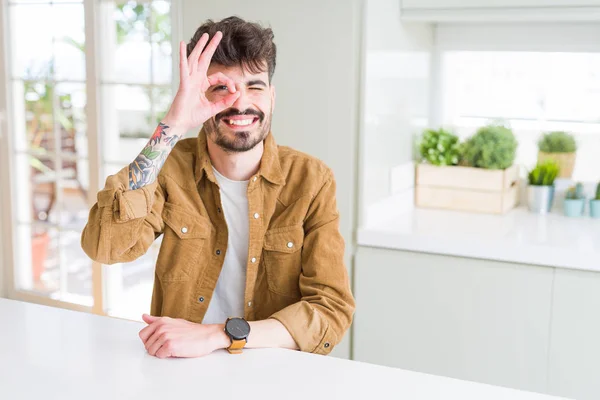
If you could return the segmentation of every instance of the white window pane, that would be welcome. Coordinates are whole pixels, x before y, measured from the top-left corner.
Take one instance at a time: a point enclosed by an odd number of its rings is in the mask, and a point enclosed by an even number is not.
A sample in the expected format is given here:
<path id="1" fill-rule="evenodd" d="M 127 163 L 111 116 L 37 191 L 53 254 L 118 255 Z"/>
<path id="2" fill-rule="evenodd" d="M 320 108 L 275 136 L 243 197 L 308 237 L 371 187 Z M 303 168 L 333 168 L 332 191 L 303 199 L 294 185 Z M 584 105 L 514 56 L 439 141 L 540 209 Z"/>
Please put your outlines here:
<path id="1" fill-rule="evenodd" d="M 45 153 L 54 152 L 56 148 L 54 128 L 54 93 L 55 89 L 53 84 L 46 81 L 14 81 L 13 86 L 14 128 L 13 136 L 15 139 L 16 149 L 22 151 L 31 149 L 39 153 Z"/>
<path id="2" fill-rule="evenodd" d="M 45 79 L 52 76 L 52 55 L 53 45 L 52 34 L 55 23 L 52 18 L 52 7 L 48 5 L 32 5 L 14 6 L 10 7 L 11 48 L 12 72 L 13 76 L 34 80 Z"/>
<path id="3" fill-rule="evenodd" d="M 160 121 L 165 115 L 169 108 L 171 104 L 173 95 L 170 86 L 166 86 L 162 87 L 155 87 L 152 89 L 153 99 L 153 105 L 154 121 L 157 126 Z"/>
<path id="4" fill-rule="evenodd" d="M 123 4 L 116 4 L 112 2 L 102 3 L 101 23 L 104 31 L 100 45 L 102 55 L 101 60 L 101 71 L 103 81 L 108 82 L 137 83 L 151 83 L 151 51 L 149 26 L 150 20 L 150 4 L 143 4 L 131 1 Z"/>
<path id="5" fill-rule="evenodd" d="M 17 264 L 19 268 L 15 269 L 15 283 L 18 289 L 28 290 L 48 296 L 59 288 L 59 283 L 53 276 L 52 272 L 59 267 L 58 230 L 50 227 L 25 225 L 19 225 L 17 228 Z"/>
<path id="6" fill-rule="evenodd" d="M 90 306 L 93 305 L 93 301 L 92 290 L 93 286 L 92 279 L 92 261 L 84 252 L 81 246 L 81 230 L 60 230 L 60 251 L 61 273 L 60 277 L 61 283 L 59 293 L 54 293 L 54 297 L 64 301 Z M 56 272 L 53 276 L 57 276 Z"/>
<path id="7" fill-rule="evenodd" d="M 57 177 L 54 160 L 44 157 L 22 153 L 16 153 L 15 160 L 14 178 L 16 183 L 15 188 L 15 193 L 17 213 L 16 217 L 17 221 L 22 223 L 43 222 L 47 222 L 51 221 L 53 217 L 52 212 L 56 202 L 56 181 Z"/>
<path id="8" fill-rule="evenodd" d="M 154 1 L 151 6 L 152 18 L 151 26 L 152 60 L 153 83 L 158 84 L 170 84 L 172 79 L 172 63 L 171 28 L 170 3 L 163 1 Z"/>
<path id="9" fill-rule="evenodd" d="M 66 5 L 62 4 L 53 6 L 54 31 L 53 29 L 54 40 L 55 74 L 57 80 L 74 80 L 81 81 L 85 80 L 85 44 L 84 11 L 82 4 L 74 4 Z"/>
<path id="10" fill-rule="evenodd" d="M 9 4 L 48 4 L 52 3 L 57 4 L 72 4 L 81 3 L 84 1 L 80 0 L 8 0 Z"/>
<path id="11" fill-rule="evenodd" d="M 108 162 L 123 163 L 129 163 L 136 157 L 148 141 L 156 127 L 151 105 L 152 101 L 152 87 L 119 85 L 102 85 L 102 131 L 101 138 L 103 142 L 104 160 Z"/>
<path id="12" fill-rule="evenodd" d="M 66 155 L 73 157 L 86 158 L 88 151 L 87 147 L 86 122 L 85 105 L 86 107 L 86 97 L 85 84 L 79 83 L 58 83 L 55 90 L 57 98 L 56 118 L 61 130 L 61 152 Z"/>
<path id="13" fill-rule="evenodd" d="M 79 160 L 73 163 L 74 168 L 65 169 L 61 178 L 60 185 L 60 207 L 61 213 L 57 222 L 61 228 L 82 232 L 88 218 L 89 209 L 87 201 L 87 195 L 89 187 L 87 180 L 89 174 L 87 160 Z"/>
<path id="14" fill-rule="evenodd" d="M 18 290 L 26 290 L 45 297 L 68 302 L 90 306 L 93 304 L 92 291 L 92 261 L 86 256 L 81 247 L 80 242 L 81 233 L 77 231 L 59 230 L 49 226 L 18 225 L 17 230 L 17 256 L 19 268 L 15 270 L 15 283 Z"/>

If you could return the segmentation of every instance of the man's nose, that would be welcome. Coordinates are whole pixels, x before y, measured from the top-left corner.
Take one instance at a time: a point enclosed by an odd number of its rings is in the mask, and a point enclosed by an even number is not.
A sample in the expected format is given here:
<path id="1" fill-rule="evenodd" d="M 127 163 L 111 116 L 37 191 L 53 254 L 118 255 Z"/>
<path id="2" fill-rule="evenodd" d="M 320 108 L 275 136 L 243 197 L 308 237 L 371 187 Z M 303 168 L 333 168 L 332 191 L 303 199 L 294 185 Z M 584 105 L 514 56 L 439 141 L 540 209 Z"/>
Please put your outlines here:
<path id="1" fill-rule="evenodd" d="M 251 104 L 249 100 L 248 94 L 246 88 L 240 85 L 236 85 L 236 89 L 240 94 L 236 101 L 236 102 L 233 103 L 232 107 L 236 108 L 242 112 L 249 108 L 250 104 Z"/>

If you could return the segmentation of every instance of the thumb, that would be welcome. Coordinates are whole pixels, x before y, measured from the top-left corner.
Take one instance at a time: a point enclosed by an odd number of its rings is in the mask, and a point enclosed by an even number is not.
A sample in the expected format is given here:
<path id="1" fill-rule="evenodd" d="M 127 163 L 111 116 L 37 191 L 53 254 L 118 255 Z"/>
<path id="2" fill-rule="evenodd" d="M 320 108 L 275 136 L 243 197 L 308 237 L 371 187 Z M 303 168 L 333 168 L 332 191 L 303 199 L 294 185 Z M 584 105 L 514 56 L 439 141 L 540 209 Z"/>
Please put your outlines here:
<path id="1" fill-rule="evenodd" d="M 143 314 L 142 317 L 142 318 L 147 324 L 151 324 L 152 323 L 158 319 L 160 318 L 158 317 L 152 316 L 147 314 Z"/>
<path id="2" fill-rule="evenodd" d="M 240 96 L 240 92 L 236 91 L 235 93 L 232 93 L 226 96 L 220 100 L 213 103 L 213 106 L 212 115 L 215 115 L 225 110 L 233 105 Z"/>

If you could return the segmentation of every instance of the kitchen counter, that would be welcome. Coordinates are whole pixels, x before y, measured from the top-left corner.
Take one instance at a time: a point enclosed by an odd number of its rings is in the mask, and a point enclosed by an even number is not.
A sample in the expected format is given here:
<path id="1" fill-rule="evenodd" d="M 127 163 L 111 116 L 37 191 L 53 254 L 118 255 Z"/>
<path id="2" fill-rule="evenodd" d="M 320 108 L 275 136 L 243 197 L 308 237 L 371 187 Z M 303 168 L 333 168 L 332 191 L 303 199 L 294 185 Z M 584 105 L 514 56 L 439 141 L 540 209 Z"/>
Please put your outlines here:
<path id="1" fill-rule="evenodd" d="M 358 245 L 363 246 L 402 250 L 472 258 L 595 271 L 600 272 L 600 219 L 593 219 L 586 215 L 580 218 L 569 218 L 557 212 L 546 215 L 533 214 L 523 207 L 512 210 L 504 215 L 483 214 L 416 208 L 411 207 L 400 213 L 388 213 L 389 217 L 381 218 L 384 213 L 358 230 Z"/>

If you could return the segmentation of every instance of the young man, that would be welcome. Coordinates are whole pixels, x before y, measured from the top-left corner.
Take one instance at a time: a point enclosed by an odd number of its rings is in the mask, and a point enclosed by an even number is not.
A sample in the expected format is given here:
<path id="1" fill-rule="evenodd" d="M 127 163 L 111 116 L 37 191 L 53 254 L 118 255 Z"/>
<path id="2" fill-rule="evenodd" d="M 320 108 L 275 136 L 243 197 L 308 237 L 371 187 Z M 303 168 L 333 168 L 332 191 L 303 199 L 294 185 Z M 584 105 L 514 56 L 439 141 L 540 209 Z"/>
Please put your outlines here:
<path id="1" fill-rule="evenodd" d="M 277 146 L 270 131 L 276 92 L 271 82 L 276 62 L 276 51 L 272 31 L 233 16 L 218 22 L 208 21 L 199 28 L 188 45 L 180 44 L 180 85 L 170 109 L 139 156 L 128 166 L 109 178 L 91 212 L 82 236 L 82 247 L 92 259 L 107 264 L 131 261 L 143 255 L 158 236 L 164 235 L 156 266 L 151 315 L 142 316 L 147 326 L 139 332 L 149 354 L 159 357 L 199 357 L 223 348 L 238 354 L 243 347 L 281 347 L 328 355 L 351 325 L 355 306 L 343 260 L 344 242 L 339 232 L 339 218 L 335 198 L 335 182 L 331 171 L 321 161 L 289 148 Z M 202 125 L 198 138 L 180 140 L 184 132 Z"/>

